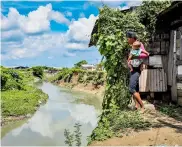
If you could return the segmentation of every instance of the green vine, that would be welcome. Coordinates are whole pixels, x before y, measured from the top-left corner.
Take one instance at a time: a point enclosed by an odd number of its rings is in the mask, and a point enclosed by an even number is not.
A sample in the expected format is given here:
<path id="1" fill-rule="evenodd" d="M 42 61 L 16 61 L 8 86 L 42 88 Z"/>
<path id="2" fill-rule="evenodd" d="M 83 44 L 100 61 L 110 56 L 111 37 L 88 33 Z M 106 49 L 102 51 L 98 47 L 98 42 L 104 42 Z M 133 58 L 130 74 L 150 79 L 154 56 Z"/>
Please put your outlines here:
<path id="1" fill-rule="evenodd" d="M 144 121 L 144 119 L 136 112 L 127 111 L 127 107 L 129 103 L 131 96 L 128 89 L 128 78 L 127 59 L 127 55 L 129 51 L 130 46 L 128 44 L 126 36 L 126 31 L 133 31 L 137 33 L 138 37 L 142 43 L 147 44 L 148 40 L 151 36 L 150 35 L 155 33 L 155 29 L 156 15 L 170 4 L 169 2 L 144 1 L 141 7 L 136 10 L 132 12 L 122 13 L 121 11 L 112 9 L 105 6 L 100 10 L 99 17 L 96 23 L 97 29 L 92 36 L 91 41 L 95 43 L 98 48 L 101 55 L 105 58 L 104 67 L 107 73 L 105 95 L 103 101 L 103 111 L 99 121 L 98 125 L 92 133 L 89 139 L 89 143 L 95 140 L 103 140 L 117 134 L 116 133 L 119 129 L 128 128 L 141 128 L 150 126 L 150 123 Z M 150 16 L 151 17 L 147 17 L 149 12 Z M 147 8 L 151 6 L 150 10 Z M 145 14 L 145 16 L 140 16 Z"/>

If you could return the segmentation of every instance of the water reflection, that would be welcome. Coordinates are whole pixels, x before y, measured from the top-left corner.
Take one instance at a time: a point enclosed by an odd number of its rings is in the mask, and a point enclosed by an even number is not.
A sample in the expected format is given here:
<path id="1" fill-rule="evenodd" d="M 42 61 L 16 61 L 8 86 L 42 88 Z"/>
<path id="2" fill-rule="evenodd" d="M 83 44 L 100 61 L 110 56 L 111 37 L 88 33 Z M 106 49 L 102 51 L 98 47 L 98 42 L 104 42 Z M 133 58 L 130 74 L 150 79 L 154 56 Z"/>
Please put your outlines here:
<path id="1" fill-rule="evenodd" d="M 49 99 L 47 103 L 39 108 L 39 109 L 29 121 L 20 127 L 9 132 L 6 136 L 2 138 L 2 145 L 59 145 L 64 145 L 64 129 L 69 129 L 73 132 L 73 127 L 76 122 L 82 124 L 81 130 L 82 134 L 82 141 L 85 146 L 87 142 L 86 139 L 87 137 L 97 125 L 98 117 L 97 119 L 98 113 L 93 105 L 74 103 L 70 103 L 75 100 L 75 94 L 73 97 L 73 94 L 65 91 L 60 91 L 60 88 L 56 86 L 49 83 L 43 83 L 40 87 L 43 91 L 49 95 Z M 94 98 L 98 105 L 99 98 L 97 102 Z"/>

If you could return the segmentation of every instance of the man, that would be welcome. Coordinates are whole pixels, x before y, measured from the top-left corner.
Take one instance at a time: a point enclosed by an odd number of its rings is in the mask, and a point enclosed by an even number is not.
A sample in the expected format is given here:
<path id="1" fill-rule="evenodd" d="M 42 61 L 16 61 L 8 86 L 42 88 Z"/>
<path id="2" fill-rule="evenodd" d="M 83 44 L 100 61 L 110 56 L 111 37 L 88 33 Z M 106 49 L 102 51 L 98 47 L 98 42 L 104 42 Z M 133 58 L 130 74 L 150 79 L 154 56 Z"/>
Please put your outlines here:
<path id="1" fill-rule="evenodd" d="M 140 71 L 141 73 L 140 68 L 140 64 L 138 67 L 134 67 L 132 72 L 130 72 L 129 88 L 130 92 L 132 95 L 135 102 L 135 108 L 138 109 L 140 108 L 138 107 L 141 107 L 141 111 L 144 112 L 144 105 L 141 99 L 139 92 L 139 81 Z M 136 33 L 132 32 L 127 32 L 128 43 L 132 46 L 132 45 L 137 39 Z M 145 50 L 143 45 L 141 42 L 141 46 L 140 48 L 144 50 Z"/>

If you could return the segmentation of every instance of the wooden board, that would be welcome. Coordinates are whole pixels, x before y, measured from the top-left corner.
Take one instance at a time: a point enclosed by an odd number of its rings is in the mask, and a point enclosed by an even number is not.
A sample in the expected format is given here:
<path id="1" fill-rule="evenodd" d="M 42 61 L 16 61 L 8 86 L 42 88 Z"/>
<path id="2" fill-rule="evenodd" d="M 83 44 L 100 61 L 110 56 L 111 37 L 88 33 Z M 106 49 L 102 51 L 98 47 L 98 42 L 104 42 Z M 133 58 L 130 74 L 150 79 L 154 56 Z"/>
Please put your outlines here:
<path id="1" fill-rule="evenodd" d="M 173 59 L 173 53 L 174 39 L 174 31 L 171 31 L 170 42 L 170 48 L 168 58 L 168 70 L 167 74 L 168 84 L 170 86 L 172 86 L 172 76 L 173 72 L 172 74 L 173 62 L 174 62 Z"/>
<path id="2" fill-rule="evenodd" d="M 161 55 L 155 55 L 153 56 L 149 56 L 149 65 L 155 67 L 163 67 L 162 60 L 162 59 Z"/>
<path id="3" fill-rule="evenodd" d="M 177 102 L 177 73 L 176 58 L 176 50 L 177 52 L 176 47 L 176 31 L 174 31 L 174 40 L 173 51 L 173 55 L 172 70 L 172 80 L 171 95 L 172 101 Z"/>
<path id="4" fill-rule="evenodd" d="M 182 76 L 182 65 L 178 65 L 180 66 L 177 66 L 177 72 L 178 70 L 177 74 L 178 76 Z"/>
<path id="5" fill-rule="evenodd" d="M 139 88 L 140 92 L 166 92 L 167 90 L 167 82 L 166 75 L 164 71 L 164 69 L 144 69 L 141 73 L 139 80 Z"/>
<path id="6" fill-rule="evenodd" d="M 179 28 L 180 32 L 180 60 L 182 60 L 182 27 Z"/>

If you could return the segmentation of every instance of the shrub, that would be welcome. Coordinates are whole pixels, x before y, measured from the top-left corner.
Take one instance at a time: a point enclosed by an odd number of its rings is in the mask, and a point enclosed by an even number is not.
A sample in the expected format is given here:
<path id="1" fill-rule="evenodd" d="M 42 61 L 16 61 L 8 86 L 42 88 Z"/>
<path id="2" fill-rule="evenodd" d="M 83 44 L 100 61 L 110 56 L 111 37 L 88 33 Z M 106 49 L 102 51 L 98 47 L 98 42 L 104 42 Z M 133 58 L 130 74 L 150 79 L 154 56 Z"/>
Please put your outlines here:
<path id="1" fill-rule="evenodd" d="M 35 66 L 37 67 L 32 67 L 33 73 L 33 75 L 42 79 L 43 75 L 43 68 L 40 66 Z"/>

